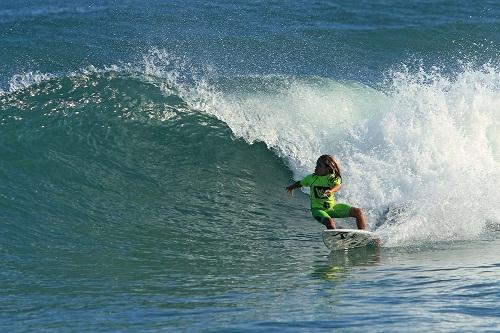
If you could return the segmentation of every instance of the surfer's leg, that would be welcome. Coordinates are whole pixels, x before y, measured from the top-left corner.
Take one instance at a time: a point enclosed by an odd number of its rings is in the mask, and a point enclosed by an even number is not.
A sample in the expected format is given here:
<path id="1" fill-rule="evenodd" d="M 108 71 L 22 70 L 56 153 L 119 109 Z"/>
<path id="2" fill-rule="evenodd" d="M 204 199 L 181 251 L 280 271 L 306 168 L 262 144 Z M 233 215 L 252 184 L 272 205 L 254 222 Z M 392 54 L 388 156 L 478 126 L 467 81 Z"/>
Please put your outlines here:
<path id="1" fill-rule="evenodd" d="M 336 229 L 336 226 L 333 219 L 324 210 L 318 209 L 313 209 L 311 212 L 314 218 L 319 222 L 327 227 L 327 229 Z"/>
<path id="2" fill-rule="evenodd" d="M 332 209 L 327 211 L 328 215 L 337 218 L 343 218 L 352 217 L 356 218 L 357 226 L 358 229 L 364 230 L 366 227 L 364 216 L 360 208 L 349 206 L 351 205 L 340 203 L 335 205 Z"/>
<path id="3" fill-rule="evenodd" d="M 365 218 L 361 209 L 356 207 L 351 207 L 350 212 L 350 216 L 356 218 L 357 228 L 363 230 L 366 228 Z"/>
<path id="4" fill-rule="evenodd" d="M 336 229 L 336 226 L 333 219 L 330 217 L 326 218 L 323 218 L 321 223 L 327 227 L 327 229 Z"/>

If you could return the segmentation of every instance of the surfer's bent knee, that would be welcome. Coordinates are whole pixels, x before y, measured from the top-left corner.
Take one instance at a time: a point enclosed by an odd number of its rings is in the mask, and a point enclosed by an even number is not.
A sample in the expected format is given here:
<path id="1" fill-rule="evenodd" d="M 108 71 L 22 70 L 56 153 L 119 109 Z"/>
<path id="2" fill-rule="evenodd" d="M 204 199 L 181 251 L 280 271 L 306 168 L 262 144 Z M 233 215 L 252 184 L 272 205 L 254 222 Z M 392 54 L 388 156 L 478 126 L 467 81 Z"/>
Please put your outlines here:
<path id="1" fill-rule="evenodd" d="M 336 226 L 332 218 L 323 218 L 322 220 L 322 224 L 326 226 L 328 230 L 329 229 L 336 229 Z"/>
<path id="2" fill-rule="evenodd" d="M 361 215 L 362 215 L 362 210 L 360 208 L 356 207 L 351 207 L 350 214 L 351 217 L 357 217 Z"/>

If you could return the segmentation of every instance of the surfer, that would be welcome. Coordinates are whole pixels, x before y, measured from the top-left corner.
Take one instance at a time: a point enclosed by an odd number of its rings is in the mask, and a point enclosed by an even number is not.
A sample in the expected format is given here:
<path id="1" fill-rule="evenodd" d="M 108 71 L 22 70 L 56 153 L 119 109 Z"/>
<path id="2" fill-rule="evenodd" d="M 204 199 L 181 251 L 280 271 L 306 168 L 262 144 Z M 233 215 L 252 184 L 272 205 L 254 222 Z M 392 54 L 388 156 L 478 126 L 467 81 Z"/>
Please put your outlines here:
<path id="1" fill-rule="evenodd" d="M 306 186 L 310 186 L 310 194 L 311 212 L 314 218 L 329 229 L 335 229 L 336 227 L 333 218 L 339 218 L 356 217 L 357 229 L 365 229 L 366 227 L 364 216 L 361 209 L 347 204 L 339 203 L 335 203 L 334 193 L 340 190 L 342 179 L 337 162 L 333 156 L 329 155 L 323 155 L 318 158 L 314 172 L 306 176 L 301 180 L 289 185 L 286 189 L 290 195 L 293 195 L 293 190 Z"/>

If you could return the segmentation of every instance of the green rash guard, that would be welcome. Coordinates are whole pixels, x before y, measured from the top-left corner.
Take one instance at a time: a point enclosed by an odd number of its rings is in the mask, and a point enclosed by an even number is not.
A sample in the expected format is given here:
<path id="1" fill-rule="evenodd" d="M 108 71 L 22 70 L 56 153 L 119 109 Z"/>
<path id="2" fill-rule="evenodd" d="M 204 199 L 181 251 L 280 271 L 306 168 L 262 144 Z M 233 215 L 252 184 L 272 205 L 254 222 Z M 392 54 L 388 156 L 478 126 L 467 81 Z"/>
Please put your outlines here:
<path id="1" fill-rule="evenodd" d="M 319 209 L 326 210 L 334 207 L 335 203 L 334 197 L 334 193 L 327 197 L 324 194 L 325 191 L 334 187 L 337 185 L 341 184 L 341 178 L 337 178 L 332 174 L 327 175 L 323 176 L 318 176 L 314 174 L 310 174 L 300 181 L 300 186 L 306 186 L 310 187 L 310 196 L 311 210 Z"/>

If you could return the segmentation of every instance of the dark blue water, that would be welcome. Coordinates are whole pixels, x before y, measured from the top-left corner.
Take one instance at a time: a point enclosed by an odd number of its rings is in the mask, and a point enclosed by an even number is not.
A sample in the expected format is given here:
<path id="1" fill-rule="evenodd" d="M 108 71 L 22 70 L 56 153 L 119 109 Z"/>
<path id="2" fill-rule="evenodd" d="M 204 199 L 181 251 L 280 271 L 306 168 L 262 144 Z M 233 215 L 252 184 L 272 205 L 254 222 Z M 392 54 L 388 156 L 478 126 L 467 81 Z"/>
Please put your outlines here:
<path id="1" fill-rule="evenodd" d="M 265 2 L 133 1 L 5 1 L 0 4 L 0 330 L 7 332 L 104 332 L 127 331 L 154 332 L 380 332 L 465 331 L 492 332 L 500 330 L 499 298 L 500 162 L 500 5 L 494 1 Z M 289 196 L 283 188 L 313 170 L 316 157 L 325 153 L 337 155 L 345 181 L 337 199 L 363 208 L 370 229 L 383 238 L 383 247 L 330 253 L 320 240 L 322 227 L 309 216 L 307 193 Z M 338 221 L 352 227 L 353 221 Z"/>

